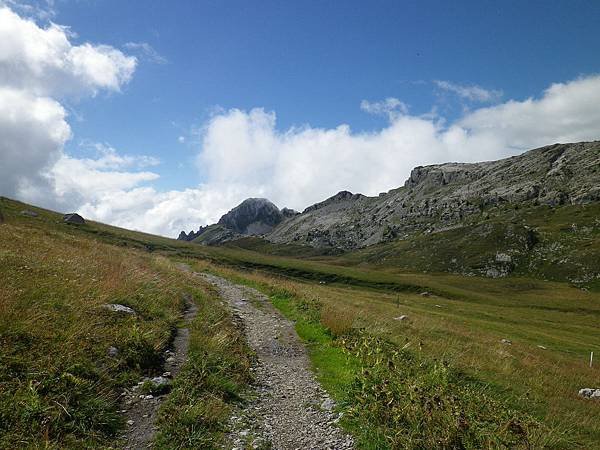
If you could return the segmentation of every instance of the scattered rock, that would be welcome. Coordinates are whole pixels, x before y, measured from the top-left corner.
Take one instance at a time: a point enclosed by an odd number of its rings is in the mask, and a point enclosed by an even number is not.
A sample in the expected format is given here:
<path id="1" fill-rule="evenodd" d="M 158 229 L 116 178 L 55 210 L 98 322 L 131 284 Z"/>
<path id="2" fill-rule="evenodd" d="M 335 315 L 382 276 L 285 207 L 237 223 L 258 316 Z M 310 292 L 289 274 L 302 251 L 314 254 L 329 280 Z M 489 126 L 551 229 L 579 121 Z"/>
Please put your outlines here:
<path id="1" fill-rule="evenodd" d="M 508 263 L 512 262 L 512 257 L 509 255 L 505 253 L 497 253 L 495 257 L 496 262 L 504 263 Z"/>
<path id="2" fill-rule="evenodd" d="M 404 315 L 400 315 L 402 316 L 395 317 L 394 320 L 402 321 L 407 320 L 408 320 L 408 316 Z"/>
<path id="3" fill-rule="evenodd" d="M 131 426 L 136 422 L 132 420 L 128 420 L 127 423 L 127 425 Z"/>
<path id="4" fill-rule="evenodd" d="M 164 372 L 162 376 L 166 378 L 170 378 L 171 376 L 171 372 L 169 371 L 165 371 L 167 372 Z"/>
<path id="5" fill-rule="evenodd" d="M 436 303 L 435 307 L 440 308 L 442 308 L 442 306 L 437 304 Z"/>
<path id="6" fill-rule="evenodd" d="M 586 388 L 584 388 L 579 390 L 578 394 L 580 397 L 589 398 L 600 399 L 600 389 Z"/>
<path id="7" fill-rule="evenodd" d="M 512 341 L 508 339 L 503 339 L 500 341 L 504 344 L 508 345 L 512 345 Z"/>
<path id="8" fill-rule="evenodd" d="M 538 348 L 546 350 L 548 348 L 542 345 L 537 345 Z"/>
<path id="9" fill-rule="evenodd" d="M 115 312 L 133 315 L 136 315 L 136 311 L 133 309 L 124 305 L 120 304 L 103 304 L 101 307 L 109 310 Z"/>
<path id="10" fill-rule="evenodd" d="M 113 357 L 114 357 L 118 356 L 119 352 L 119 350 L 115 347 L 114 346 L 110 346 L 107 351 L 108 356 Z"/>
<path id="11" fill-rule="evenodd" d="M 427 291 L 423 291 L 425 292 L 421 292 L 420 295 L 424 297 L 430 297 L 431 295 L 431 293 Z"/>
<path id="12" fill-rule="evenodd" d="M 321 405 L 321 408 L 327 411 L 332 411 L 335 407 L 335 402 L 330 398 L 328 398 L 324 400 Z"/>
<path id="13" fill-rule="evenodd" d="M 79 214 L 75 213 L 68 213 L 63 216 L 63 221 L 66 223 L 72 224 L 81 225 L 85 224 L 85 220 Z"/>
<path id="14" fill-rule="evenodd" d="M 39 216 L 39 214 L 34 211 L 28 210 L 22 210 L 20 213 L 21 215 L 34 218 Z"/>
<path id="15" fill-rule="evenodd" d="M 149 381 L 152 383 L 157 387 L 159 387 L 167 385 L 170 383 L 170 380 L 162 376 L 157 377 L 153 378 Z"/>

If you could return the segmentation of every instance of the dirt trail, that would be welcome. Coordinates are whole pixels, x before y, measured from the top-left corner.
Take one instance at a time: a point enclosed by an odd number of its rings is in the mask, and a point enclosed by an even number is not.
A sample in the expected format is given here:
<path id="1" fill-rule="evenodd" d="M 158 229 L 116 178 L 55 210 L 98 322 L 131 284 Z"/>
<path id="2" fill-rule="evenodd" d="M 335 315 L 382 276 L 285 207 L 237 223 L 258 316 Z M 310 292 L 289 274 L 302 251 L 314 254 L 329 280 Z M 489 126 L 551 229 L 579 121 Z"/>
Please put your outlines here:
<path id="1" fill-rule="evenodd" d="M 144 449 L 151 448 L 154 435 L 156 431 L 155 423 L 159 407 L 166 395 L 155 396 L 140 394 L 139 385 L 124 391 L 123 412 L 128 425 L 126 433 L 123 437 L 124 449 Z M 165 352 L 164 378 L 171 378 L 176 376 L 186 360 L 189 346 L 189 330 L 186 326 L 177 329 L 171 351 Z M 188 324 L 196 315 L 198 309 L 191 296 L 185 296 L 184 322 Z"/>
<path id="2" fill-rule="evenodd" d="M 295 331 L 293 323 L 279 314 L 264 295 L 253 289 L 234 284 L 215 275 L 201 274 L 217 288 L 222 298 L 229 303 L 234 312 L 243 322 L 248 343 L 256 353 L 258 362 L 255 368 L 256 382 L 254 397 L 245 408 L 234 414 L 231 421 L 230 448 L 236 449 L 253 448 L 272 448 L 276 450 L 301 449 L 353 449 L 353 439 L 337 427 L 339 416 L 334 410 L 334 403 L 314 378 L 306 351 Z"/>

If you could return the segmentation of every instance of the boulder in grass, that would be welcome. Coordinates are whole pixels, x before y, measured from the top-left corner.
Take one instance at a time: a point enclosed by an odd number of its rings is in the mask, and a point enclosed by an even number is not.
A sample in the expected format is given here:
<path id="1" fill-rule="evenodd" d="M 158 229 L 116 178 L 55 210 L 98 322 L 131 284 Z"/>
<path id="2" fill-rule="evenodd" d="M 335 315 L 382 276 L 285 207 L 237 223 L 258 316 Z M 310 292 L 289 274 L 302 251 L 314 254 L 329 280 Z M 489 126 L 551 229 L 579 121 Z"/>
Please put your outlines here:
<path id="1" fill-rule="evenodd" d="M 584 389 L 580 389 L 578 393 L 580 397 L 592 399 L 600 399 L 600 389 L 588 388 L 582 388 Z"/>
<path id="2" fill-rule="evenodd" d="M 31 217 L 33 218 L 38 217 L 39 214 L 34 211 L 28 210 L 22 210 L 20 214 L 24 216 Z"/>
<path id="3" fill-rule="evenodd" d="M 102 307 L 111 311 L 121 313 L 132 315 L 136 315 L 136 311 L 133 309 L 124 305 L 118 304 L 103 304 Z"/>
<path id="4" fill-rule="evenodd" d="M 72 224 L 81 225 L 85 224 L 85 220 L 79 214 L 75 213 L 68 213 L 63 216 L 63 221 L 66 223 Z"/>

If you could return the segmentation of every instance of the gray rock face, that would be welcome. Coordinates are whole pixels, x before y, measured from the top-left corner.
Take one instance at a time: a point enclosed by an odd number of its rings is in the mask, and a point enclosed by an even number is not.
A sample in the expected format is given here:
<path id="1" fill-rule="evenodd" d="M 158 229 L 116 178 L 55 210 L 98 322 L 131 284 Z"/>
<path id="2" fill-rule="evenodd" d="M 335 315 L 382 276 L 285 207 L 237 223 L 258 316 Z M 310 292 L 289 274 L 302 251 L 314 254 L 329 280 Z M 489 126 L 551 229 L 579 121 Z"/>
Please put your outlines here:
<path id="1" fill-rule="evenodd" d="M 177 239 L 179 240 L 188 241 L 192 241 L 198 237 L 205 232 L 208 228 L 208 226 L 200 226 L 197 232 L 191 231 L 190 230 L 189 234 L 185 233 L 185 231 L 181 231 Z"/>
<path id="2" fill-rule="evenodd" d="M 600 201 L 600 141 L 569 144 L 556 144 L 532 150 L 521 155 L 496 161 L 469 164 L 453 163 L 416 167 L 402 187 L 376 197 L 369 197 L 344 191 L 322 202 L 306 208 L 302 213 L 282 222 L 265 237 L 276 243 L 295 243 L 319 247 L 328 246 L 351 250 L 394 239 L 414 231 L 433 232 L 460 227 L 464 219 L 482 212 L 483 207 L 504 204 L 520 204 L 526 202 L 551 205 L 580 204 Z M 507 271 L 507 267 L 491 267 L 492 276 L 503 276 Z M 502 255 L 499 264 L 508 265 L 507 255 Z M 531 245 L 535 244 L 533 234 Z"/>
<path id="3" fill-rule="evenodd" d="M 266 199 L 260 198 L 249 198 L 223 216 L 222 216 L 217 225 L 221 225 L 237 233 L 247 235 L 256 235 L 265 234 L 282 221 L 284 217 L 282 213 L 273 203 Z"/>
<path id="4" fill-rule="evenodd" d="M 85 220 L 79 214 L 75 213 L 68 213 L 63 216 L 63 221 L 66 223 L 80 225 L 85 224 Z"/>

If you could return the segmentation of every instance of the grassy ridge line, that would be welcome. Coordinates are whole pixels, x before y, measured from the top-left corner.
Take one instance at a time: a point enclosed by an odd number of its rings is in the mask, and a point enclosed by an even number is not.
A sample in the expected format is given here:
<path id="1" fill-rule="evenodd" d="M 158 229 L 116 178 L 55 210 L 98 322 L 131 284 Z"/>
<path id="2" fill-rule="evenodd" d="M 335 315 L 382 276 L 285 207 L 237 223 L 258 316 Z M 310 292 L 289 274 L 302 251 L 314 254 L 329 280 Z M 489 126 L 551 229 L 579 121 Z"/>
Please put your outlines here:
<path id="1" fill-rule="evenodd" d="M 157 424 L 159 428 L 154 444 L 155 449 L 174 449 L 193 448 L 212 449 L 223 448 L 225 431 L 231 412 L 231 405 L 241 400 L 240 396 L 251 380 L 251 352 L 245 341 L 242 330 L 234 324 L 228 311 L 221 305 L 217 293 L 203 282 L 193 293 L 199 308 L 198 314 L 190 325 L 190 342 L 188 358 L 174 382 L 172 391 L 161 407 Z"/>
<path id="2" fill-rule="evenodd" d="M 208 267 L 218 274 L 259 289 L 269 295 L 273 303 L 285 316 L 294 321 L 298 335 L 308 344 L 311 360 L 320 382 L 340 404 L 346 414 L 341 423 L 357 437 L 359 448 L 370 449 L 399 448 L 519 448 L 562 447 L 573 445 L 559 433 L 553 432 L 530 416 L 511 408 L 483 383 L 473 379 L 452 368 L 447 362 L 425 358 L 353 327 L 354 318 L 339 309 L 324 308 L 317 299 L 300 296 L 291 285 L 281 282 L 247 277 L 231 271 Z"/>

